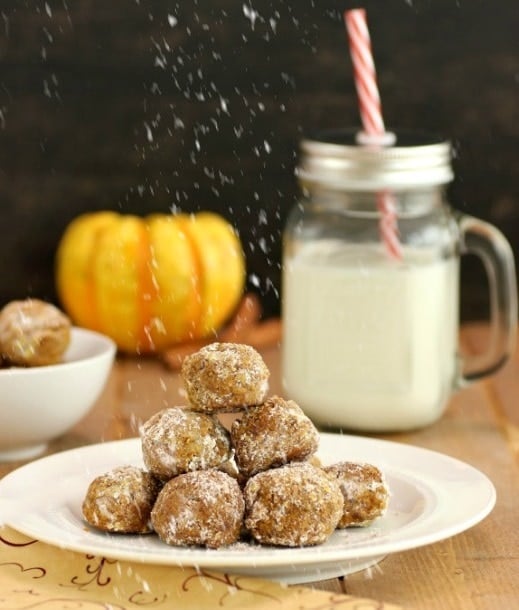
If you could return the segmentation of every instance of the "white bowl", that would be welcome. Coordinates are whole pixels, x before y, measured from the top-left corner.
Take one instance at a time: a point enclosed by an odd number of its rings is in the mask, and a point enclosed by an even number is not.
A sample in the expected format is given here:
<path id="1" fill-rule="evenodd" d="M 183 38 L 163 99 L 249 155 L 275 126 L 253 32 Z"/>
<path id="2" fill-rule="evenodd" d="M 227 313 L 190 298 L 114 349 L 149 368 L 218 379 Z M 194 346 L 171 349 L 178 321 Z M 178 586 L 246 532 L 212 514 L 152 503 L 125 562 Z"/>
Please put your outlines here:
<path id="1" fill-rule="evenodd" d="M 107 337 L 95 332 L 74 327 L 71 333 L 71 340 L 62 362 L 54 365 L 29 368 L 19 368 L 15 367 L 0 369 L 0 462 L 31 458 L 43 452 L 50 441 L 62 435 L 82 419 L 92 407 L 103 390 L 114 361 L 116 350 L 115 343 Z"/>

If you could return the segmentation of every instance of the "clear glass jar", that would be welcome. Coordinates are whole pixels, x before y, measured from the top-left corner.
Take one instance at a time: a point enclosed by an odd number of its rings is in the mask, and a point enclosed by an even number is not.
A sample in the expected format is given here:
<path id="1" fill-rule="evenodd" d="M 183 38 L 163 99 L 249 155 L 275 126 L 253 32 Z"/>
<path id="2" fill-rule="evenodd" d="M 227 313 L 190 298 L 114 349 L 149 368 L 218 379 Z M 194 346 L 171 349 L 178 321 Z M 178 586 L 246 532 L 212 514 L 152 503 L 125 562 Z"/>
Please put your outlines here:
<path id="1" fill-rule="evenodd" d="M 398 134 L 395 147 L 358 146 L 354 131 L 327 132 L 303 141 L 298 174 L 303 196 L 289 215 L 284 236 L 282 302 L 283 331 L 282 358 L 284 390 L 288 397 L 294 399 L 316 423 L 329 427 L 368 431 L 393 431 L 425 426 L 442 415 L 452 390 L 499 368 L 511 353 L 515 340 L 517 310 L 514 262 L 511 250 L 502 233 L 487 223 L 453 211 L 446 200 L 445 186 L 452 178 L 449 143 L 414 134 Z M 461 363 L 458 350 L 460 254 L 473 252 L 482 258 L 489 277 L 492 336 L 487 352 L 475 361 Z M 395 205 L 400 257 L 389 256 L 381 233 L 381 215 L 378 204 L 381 191 L 390 194 Z"/>

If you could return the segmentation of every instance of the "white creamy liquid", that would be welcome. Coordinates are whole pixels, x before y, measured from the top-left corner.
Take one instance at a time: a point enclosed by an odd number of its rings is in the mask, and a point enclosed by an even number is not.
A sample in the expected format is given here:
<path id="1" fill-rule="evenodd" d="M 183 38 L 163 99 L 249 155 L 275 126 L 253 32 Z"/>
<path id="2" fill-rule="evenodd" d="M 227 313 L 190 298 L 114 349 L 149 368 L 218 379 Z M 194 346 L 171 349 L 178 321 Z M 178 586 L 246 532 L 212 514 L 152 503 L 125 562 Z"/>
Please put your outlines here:
<path id="1" fill-rule="evenodd" d="M 387 260 L 378 250 L 366 251 L 366 246 L 357 248 L 330 241 L 305 246 L 294 258 L 285 262 L 283 281 L 283 381 L 287 397 L 296 401 L 315 422 L 325 425 L 369 431 L 402 430 L 425 425 L 435 420 L 442 412 L 453 386 L 457 369 L 458 314 L 458 259 L 436 260 L 431 252 L 406 250 L 404 266 Z"/>

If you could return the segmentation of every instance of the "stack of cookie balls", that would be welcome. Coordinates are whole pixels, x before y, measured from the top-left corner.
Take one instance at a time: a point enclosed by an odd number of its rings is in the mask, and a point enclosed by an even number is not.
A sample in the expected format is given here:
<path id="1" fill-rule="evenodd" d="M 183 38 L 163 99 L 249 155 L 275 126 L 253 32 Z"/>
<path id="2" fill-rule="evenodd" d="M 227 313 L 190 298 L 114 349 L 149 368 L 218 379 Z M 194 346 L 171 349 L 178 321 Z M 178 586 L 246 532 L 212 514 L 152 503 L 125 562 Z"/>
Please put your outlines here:
<path id="1" fill-rule="evenodd" d="M 259 353 L 247 344 L 214 343 L 185 358 L 181 372 L 189 403 L 187 407 L 170 407 L 158 412 L 143 424 L 140 431 L 144 469 L 133 466 L 122 466 L 94 479 L 89 486 L 83 504 L 83 516 L 89 524 L 103 531 L 130 533 L 154 532 L 168 545 L 220 548 L 242 540 L 250 540 L 260 544 L 293 547 L 322 544 L 338 528 L 367 525 L 386 511 L 389 494 L 382 472 L 373 465 L 343 462 L 323 468 L 315 456 L 319 442 L 319 432 L 295 402 L 276 396 L 267 397 L 269 371 Z M 239 413 L 228 430 L 218 418 L 218 413 Z"/>

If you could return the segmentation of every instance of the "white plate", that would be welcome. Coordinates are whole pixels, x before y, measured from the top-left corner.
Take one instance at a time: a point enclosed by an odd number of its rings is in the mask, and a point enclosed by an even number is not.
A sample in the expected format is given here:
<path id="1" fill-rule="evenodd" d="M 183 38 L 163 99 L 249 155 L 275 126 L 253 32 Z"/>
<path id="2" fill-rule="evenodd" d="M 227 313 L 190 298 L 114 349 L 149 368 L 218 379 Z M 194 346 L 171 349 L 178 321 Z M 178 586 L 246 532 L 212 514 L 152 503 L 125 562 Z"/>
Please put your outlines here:
<path id="1" fill-rule="evenodd" d="M 94 477 L 116 466 L 126 464 L 142 465 L 140 443 L 138 438 L 83 447 L 50 456 L 21 467 L 0 481 L 0 500 L 7 508 L 4 521 L 18 531 L 51 544 L 76 551 L 117 559 L 159 564 L 191 566 L 272 579 L 289 583 L 298 583 L 328 579 L 369 567 L 382 559 L 386 555 L 433 543 L 457 534 L 475 525 L 491 511 L 495 503 L 495 489 L 486 476 L 467 464 L 438 453 L 393 442 L 345 435 L 322 434 L 319 454 L 324 465 L 344 460 L 369 462 L 376 465 L 385 473 L 392 495 L 387 513 L 367 528 L 336 531 L 325 544 L 315 547 L 293 549 L 254 546 L 244 543 L 217 550 L 172 547 L 160 542 L 156 536 L 109 535 L 87 527 L 81 517 L 81 504 L 88 485 Z"/>

